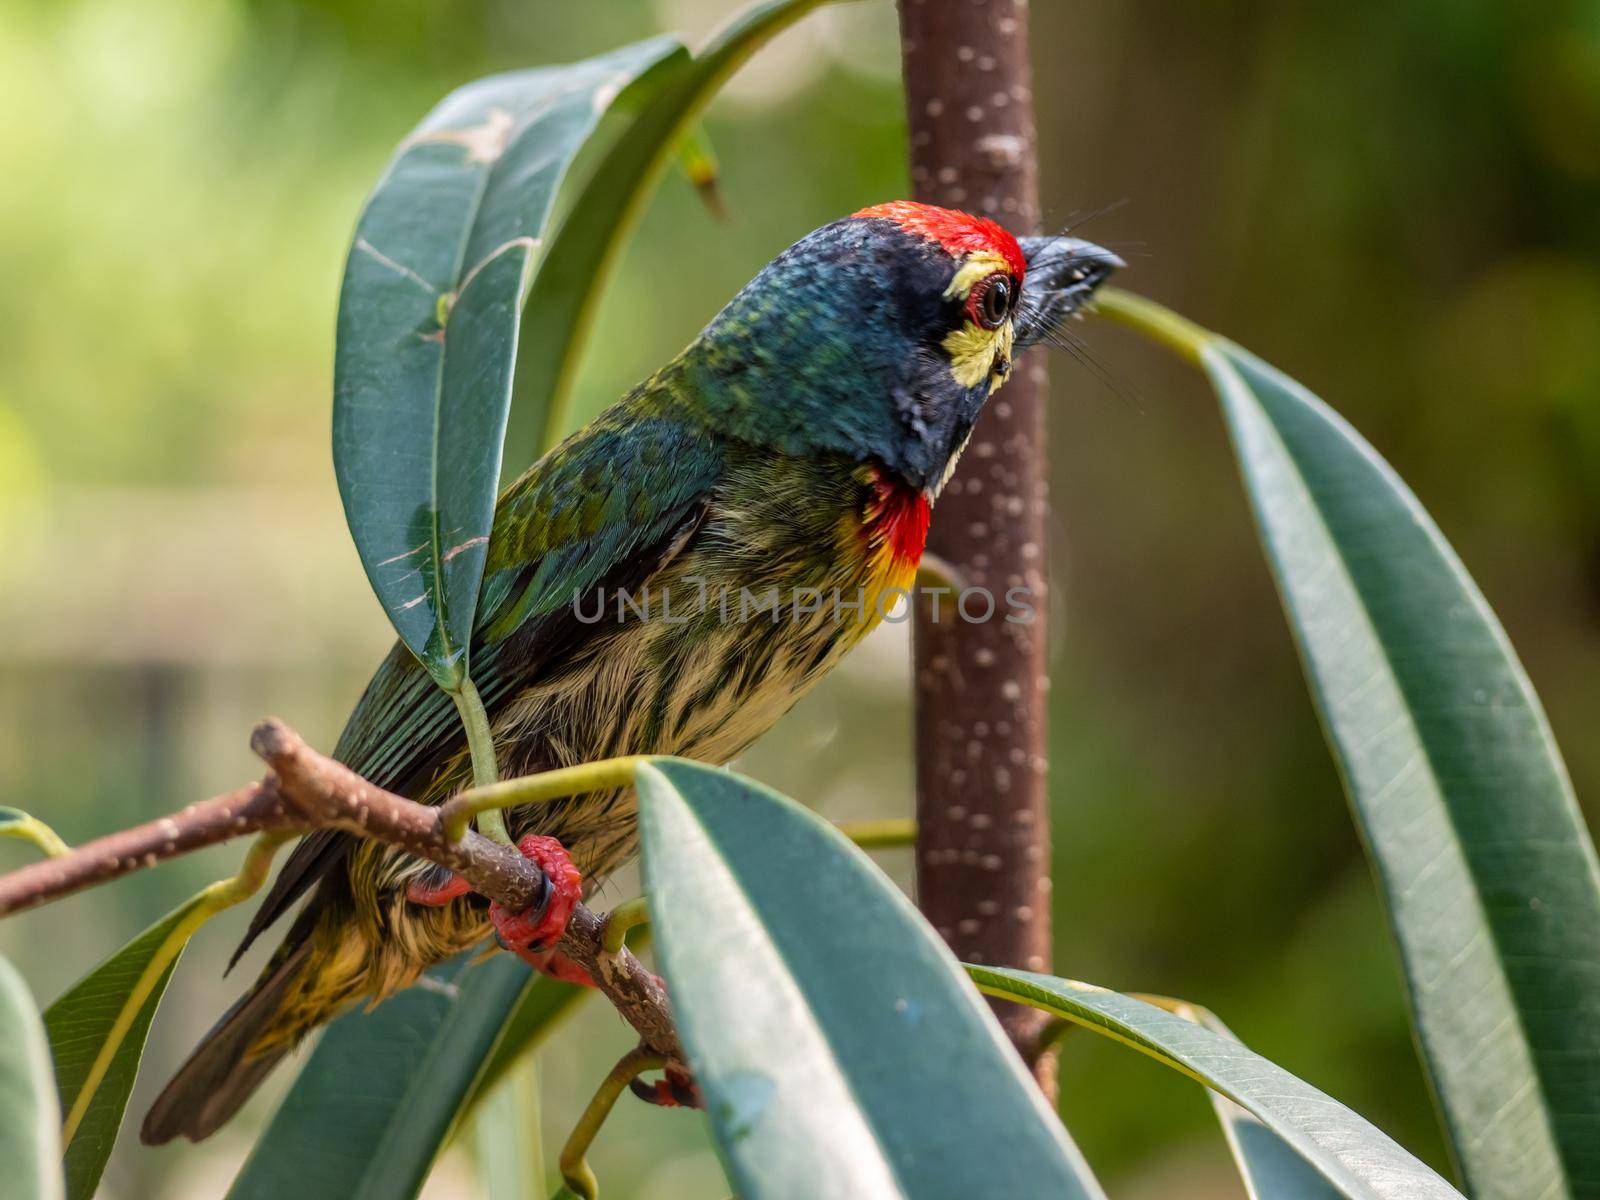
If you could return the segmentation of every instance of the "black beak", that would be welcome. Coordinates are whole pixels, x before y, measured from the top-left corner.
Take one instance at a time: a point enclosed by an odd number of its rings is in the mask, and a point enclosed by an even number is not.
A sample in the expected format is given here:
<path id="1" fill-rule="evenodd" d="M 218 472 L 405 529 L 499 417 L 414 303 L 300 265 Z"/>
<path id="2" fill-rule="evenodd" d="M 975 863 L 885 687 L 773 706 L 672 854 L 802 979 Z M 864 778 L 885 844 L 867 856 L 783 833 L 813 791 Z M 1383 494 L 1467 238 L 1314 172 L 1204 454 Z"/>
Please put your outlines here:
<path id="1" fill-rule="evenodd" d="M 1116 254 L 1085 240 L 1068 237 L 1027 237 L 1019 240 L 1027 261 L 1022 299 L 1014 321 L 1015 346 L 1019 350 L 1044 340 L 1049 333 L 1084 305 L 1113 271 L 1126 265 Z"/>

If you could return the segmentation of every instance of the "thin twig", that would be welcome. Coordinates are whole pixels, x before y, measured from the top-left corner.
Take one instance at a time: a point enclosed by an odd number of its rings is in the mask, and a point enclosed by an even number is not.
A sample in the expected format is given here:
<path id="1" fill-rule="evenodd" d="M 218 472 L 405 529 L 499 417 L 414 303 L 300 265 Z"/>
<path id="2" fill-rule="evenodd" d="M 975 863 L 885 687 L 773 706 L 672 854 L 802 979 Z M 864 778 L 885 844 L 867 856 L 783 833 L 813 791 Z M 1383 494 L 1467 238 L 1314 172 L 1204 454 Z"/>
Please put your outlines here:
<path id="1" fill-rule="evenodd" d="M 311 748 L 283 722 L 270 718 L 259 723 L 251 737 L 252 748 L 272 769 L 261 781 L 190 806 L 170 816 L 99 839 L 0 876 L 0 917 L 19 912 L 190 851 L 257 833 L 297 834 L 331 828 L 382 841 L 457 872 L 479 893 L 516 912 L 545 904 L 549 885 L 542 871 L 514 849 L 467 829 L 458 841 L 447 837 L 440 810 L 388 792 Z M 603 945 L 605 918 L 580 904 L 575 910 L 558 949 L 584 969 L 651 1050 L 669 1059 L 683 1061 L 664 987 L 626 948 L 610 954 Z M 498 784 L 505 804 L 517 803 L 517 780 Z M 535 782 L 533 791 L 549 790 Z"/>
<path id="2" fill-rule="evenodd" d="M 259 723 L 251 737 L 252 749 L 271 766 L 281 788 L 309 827 L 338 829 L 387 842 L 446 867 L 465 877 L 479 893 L 516 912 L 543 903 L 546 885 L 542 872 L 513 848 L 467 829 L 457 842 L 445 836 L 439 810 L 380 789 L 348 768 L 310 749 L 301 738 L 282 722 L 270 718 Z"/>
<path id="3" fill-rule="evenodd" d="M 0 876 L 0 917 L 22 911 L 178 855 L 259 832 L 300 828 L 300 823 L 285 803 L 274 779 L 270 778 L 190 806 L 173 815 L 82 844 L 61 855 L 36 862 Z"/>
<path id="4" fill-rule="evenodd" d="M 604 949 L 605 918 L 580 904 L 574 911 L 559 947 L 561 953 L 585 969 L 600 990 L 629 1022 L 647 1046 L 680 1063 L 687 1063 L 679 1042 L 664 984 L 625 947 L 612 954 Z"/>

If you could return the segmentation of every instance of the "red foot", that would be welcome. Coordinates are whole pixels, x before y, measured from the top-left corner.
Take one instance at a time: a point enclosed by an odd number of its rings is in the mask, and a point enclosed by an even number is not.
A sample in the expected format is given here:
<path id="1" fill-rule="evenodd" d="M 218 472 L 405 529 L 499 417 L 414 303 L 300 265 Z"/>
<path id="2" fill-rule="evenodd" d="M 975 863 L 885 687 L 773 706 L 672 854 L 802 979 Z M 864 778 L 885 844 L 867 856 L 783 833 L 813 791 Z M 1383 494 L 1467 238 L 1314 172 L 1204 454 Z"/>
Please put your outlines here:
<path id="1" fill-rule="evenodd" d="M 408 886 L 407 899 L 411 902 L 430 907 L 440 907 L 472 891 L 470 885 L 462 876 L 452 874 L 444 882 L 437 885 L 428 884 L 422 879 L 413 880 Z"/>
<path id="2" fill-rule="evenodd" d="M 499 902 L 490 904 L 489 915 L 501 945 L 546 974 L 564 981 L 594 986 L 586 971 L 555 951 L 573 911 L 582 896 L 582 877 L 564 846 L 555 838 L 530 834 L 517 843 L 519 851 L 543 870 L 550 882 L 550 894 L 542 912 L 508 912 Z M 407 889 L 407 899 L 428 906 L 441 906 L 471 891 L 470 885 L 458 875 L 435 887 L 415 881 Z"/>
<path id="3" fill-rule="evenodd" d="M 676 1107 L 703 1108 L 703 1101 L 698 1088 L 692 1077 L 669 1066 L 666 1070 L 664 1079 L 651 1083 L 638 1079 L 631 1080 L 630 1088 L 635 1095 L 649 1103 L 661 1107 L 672 1108 Z"/>
<path id="4" fill-rule="evenodd" d="M 520 956 L 550 977 L 566 982 L 593 988 L 597 986 L 587 971 L 579 964 L 558 951 L 550 950 L 542 953 L 522 952 Z"/>
<path id="5" fill-rule="evenodd" d="M 489 914 L 503 945 L 519 954 L 525 951 L 539 952 L 554 947 L 559 941 L 575 907 L 582 895 L 582 878 L 567 851 L 556 838 L 529 834 L 518 843 L 519 851 L 543 870 L 550 881 L 551 891 L 543 913 L 535 917 L 530 912 L 510 913 L 497 903 L 491 904 Z"/>

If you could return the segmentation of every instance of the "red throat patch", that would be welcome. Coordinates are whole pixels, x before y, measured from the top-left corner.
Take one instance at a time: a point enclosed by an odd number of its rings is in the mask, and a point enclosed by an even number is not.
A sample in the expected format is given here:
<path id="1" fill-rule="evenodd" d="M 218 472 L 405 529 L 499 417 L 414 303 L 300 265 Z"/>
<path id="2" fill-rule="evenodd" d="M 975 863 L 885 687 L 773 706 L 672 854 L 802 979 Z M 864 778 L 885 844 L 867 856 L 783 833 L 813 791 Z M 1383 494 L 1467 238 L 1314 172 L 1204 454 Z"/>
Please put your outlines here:
<path id="1" fill-rule="evenodd" d="M 1002 226 L 991 220 L 955 210 L 902 200 L 872 206 L 851 214 L 855 218 L 877 218 L 890 220 L 908 233 L 941 246 L 953 256 L 960 257 L 980 250 L 996 254 L 1004 259 L 1018 280 L 1025 276 L 1026 260 L 1015 237 Z"/>
<path id="2" fill-rule="evenodd" d="M 867 526 L 870 539 L 888 551 L 893 565 L 902 568 L 916 566 L 923 553 L 932 512 L 926 496 L 918 489 L 902 484 L 881 475 L 872 483 L 877 500 L 868 513 Z"/>

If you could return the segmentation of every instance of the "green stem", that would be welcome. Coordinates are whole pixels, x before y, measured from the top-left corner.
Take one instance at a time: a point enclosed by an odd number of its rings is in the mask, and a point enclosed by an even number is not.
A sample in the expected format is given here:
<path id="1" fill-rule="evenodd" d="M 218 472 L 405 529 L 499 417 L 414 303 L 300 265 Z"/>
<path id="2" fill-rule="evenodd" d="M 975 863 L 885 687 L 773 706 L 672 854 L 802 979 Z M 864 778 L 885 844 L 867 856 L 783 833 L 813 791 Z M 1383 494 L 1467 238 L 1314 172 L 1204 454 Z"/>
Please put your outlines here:
<path id="1" fill-rule="evenodd" d="M 62 1127 L 62 1144 L 70 1144 L 135 1019 L 161 977 L 200 926 L 220 911 L 237 904 L 256 892 L 264 881 L 277 848 L 298 834 L 285 832 L 263 834 L 252 844 L 237 875 L 212 884 L 200 893 L 191 911 L 174 927 L 141 972 L 98 1051 Z"/>
<path id="2" fill-rule="evenodd" d="M 917 822 L 910 818 L 888 819 L 839 822 L 835 827 L 858 846 L 864 849 L 876 849 L 912 846 L 916 840 Z"/>
<path id="3" fill-rule="evenodd" d="M 0 813 L 6 814 L 10 817 L 0 816 L 0 837 L 10 837 L 28 841 L 47 857 L 54 858 L 67 853 L 70 848 L 48 825 L 29 814 L 16 809 L 0 809 Z"/>
<path id="4" fill-rule="evenodd" d="M 682 137 L 678 150 L 679 165 L 712 217 L 723 221 L 728 216 L 720 197 L 719 186 L 720 168 L 715 154 L 702 125 L 695 125 Z"/>
<path id="5" fill-rule="evenodd" d="M 619 904 L 609 912 L 602 930 L 602 946 L 605 952 L 613 955 L 619 953 L 625 945 L 626 937 L 631 930 L 649 922 L 649 913 L 646 899 L 641 896 Z"/>
<path id="6" fill-rule="evenodd" d="M 598 1182 L 586 1160 L 586 1154 L 620 1094 L 634 1078 L 647 1071 L 660 1069 L 666 1065 L 665 1057 L 640 1046 L 623 1057 L 602 1082 L 575 1126 L 561 1152 L 559 1163 L 565 1186 L 584 1200 L 598 1200 Z"/>
<path id="7" fill-rule="evenodd" d="M 443 828 L 448 839 L 458 840 L 474 817 L 479 817 L 479 829 L 483 829 L 482 815 L 506 808 L 599 791 L 607 791 L 633 785 L 636 768 L 651 756 L 633 755 L 597 761 L 475 787 L 452 798 L 442 809 Z"/>
<path id="8" fill-rule="evenodd" d="M 1167 308 L 1143 297 L 1118 288 L 1104 288 L 1097 292 L 1093 312 L 1134 330 L 1160 343 L 1196 367 L 1203 367 L 1203 355 L 1208 346 L 1216 340 L 1216 335 Z"/>
<path id="9" fill-rule="evenodd" d="M 450 693 L 456 705 L 465 729 L 472 763 L 475 790 L 496 784 L 499 778 L 491 728 L 486 710 L 474 684 L 469 678 L 463 680 L 459 689 Z M 499 808 L 484 810 L 478 822 L 479 832 L 492 840 L 509 845 L 511 840 Z M 449 834 L 452 840 L 458 840 L 465 829 L 464 823 L 459 829 Z"/>

